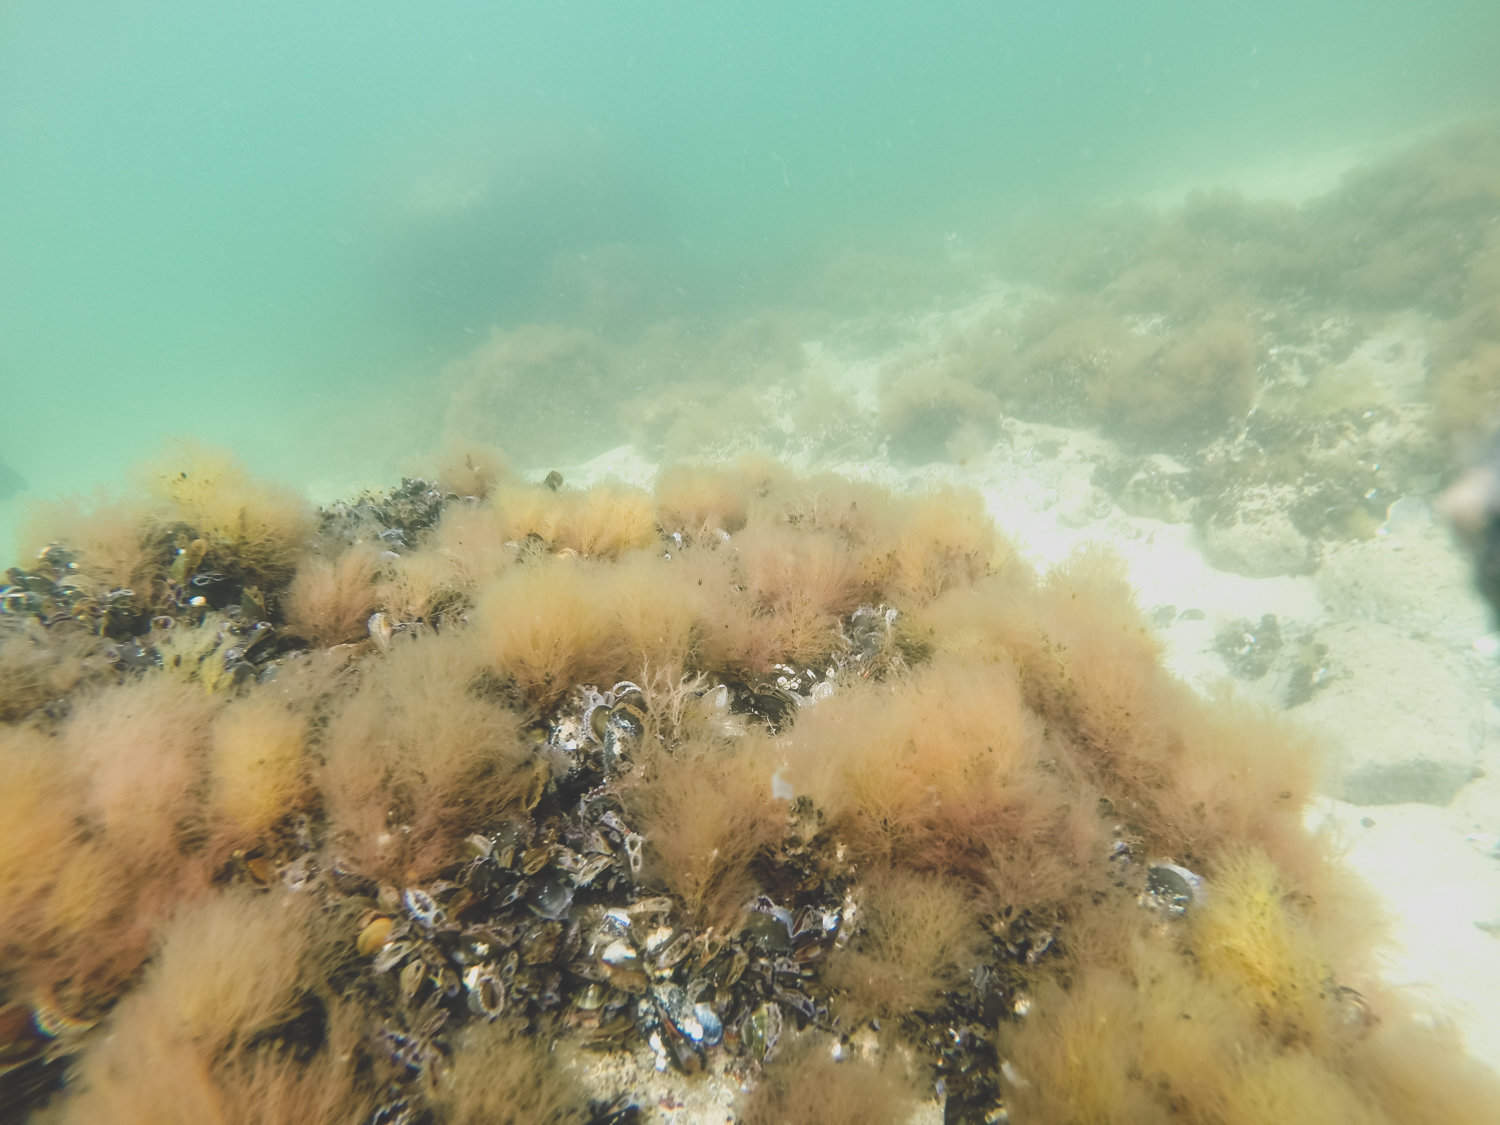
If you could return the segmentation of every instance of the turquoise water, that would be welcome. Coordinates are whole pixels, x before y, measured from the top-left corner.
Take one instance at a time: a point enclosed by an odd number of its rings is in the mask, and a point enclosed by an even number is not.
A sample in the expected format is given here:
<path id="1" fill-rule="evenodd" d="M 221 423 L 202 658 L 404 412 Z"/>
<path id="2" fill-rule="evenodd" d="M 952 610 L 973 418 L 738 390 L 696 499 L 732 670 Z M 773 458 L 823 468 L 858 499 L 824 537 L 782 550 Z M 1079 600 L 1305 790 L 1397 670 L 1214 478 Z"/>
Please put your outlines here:
<path id="1" fill-rule="evenodd" d="M 59 496 L 136 492 L 133 468 L 182 436 L 232 450 L 255 472 L 324 500 L 434 469 L 455 438 L 502 445 L 533 481 L 625 444 L 639 456 L 609 462 L 642 476 L 674 458 L 764 449 L 803 470 L 866 473 L 894 489 L 957 478 L 972 485 L 1021 554 L 1047 565 L 1097 537 L 1118 548 L 1175 676 L 1287 712 L 1333 750 L 1327 793 L 1358 870 L 1385 894 L 1410 961 L 1387 976 L 1393 991 L 1475 1001 L 1463 1024 L 1471 1051 L 1500 1067 L 1494 992 L 1500 756 L 1492 619 L 1429 503 L 1470 441 L 1500 413 L 1500 5 L 1495 0 L 1061 3 L 511 2 L 9 0 L 0 18 L 0 567 L 14 561 L 27 506 Z M 502 523 L 452 533 L 380 564 L 383 587 L 321 636 L 295 621 L 285 565 L 236 566 L 234 604 L 204 629 L 153 620 L 149 638 L 78 649 L 89 686 L 159 657 L 210 687 L 242 682 L 216 620 L 272 617 L 290 649 L 370 634 L 366 652 L 456 619 L 436 556 L 484 574 Z M 187 502 L 102 520 L 85 577 L 151 572 L 153 603 L 182 608 L 160 555 L 175 540 L 174 582 L 189 580 L 195 537 L 235 518 L 236 489 L 201 519 Z M 1131 671 L 1137 644 L 1105 635 L 1100 651 L 1124 654 L 1098 697 L 1177 755 L 1179 736 L 1249 763 L 1236 714 L 1164 738 L 1152 725 L 1177 697 Z M 74 673 L 70 623 L 41 633 L 29 610 L 4 631 L 14 694 L 31 706 Z M 62 715 L 81 690 L 45 706 L 74 771 L 90 728 Z M 1085 730 L 1065 700 L 1036 741 L 1050 752 Z M 154 567 L 110 571 L 109 546 L 139 544 L 146 526 Z M 286 554 L 303 525 L 272 501 L 267 536 Z M 916 517 L 881 531 L 904 545 L 942 534 Z M 181 757 L 126 729 L 134 763 Z M 831 588 L 853 580 L 815 574 L 833 525 L 798 567 Z M 1250 769 L 1246 801 L 1293 796 Z M 347 513 L 323 551 L 372 531 Z M 1029 608 L 1004 629 L 1055 640 Z M 1044 719 L 1000 702 L 1018 730 Z M 1083 611 L 1055 644 L 1082 637 Z M 927 508 L 959 522 L 960 502 Z M 438 668 L 456 700 L 465 681 Z"/>
<path id="2" fill-rule="evenodd" d="M 270 2 L 223 5 L 12 0 L 0 17 L 0 382 L 5 389 L 0 456 L 39 496 L 107 483 L 169 435 L 187 433 L 237 449 L 256 470 L 333 488 L 381 474 L 437 445 L 450 422 L 441 371 L 498 327 L 545 321 L 587 325 L 607 340 L 650 323 L 726 319 L 781 301 L 826 262 L 854 251 L 942 264 L 957 245 L 994 249 L 1022 218 L 1272 166 L 1293 166 L 1500 106 L 1500 6 L 1486 3 L 1209 3 L 693 4 Z M 856 310 L 885 296 L 847 274 L 835 302 Z"/>

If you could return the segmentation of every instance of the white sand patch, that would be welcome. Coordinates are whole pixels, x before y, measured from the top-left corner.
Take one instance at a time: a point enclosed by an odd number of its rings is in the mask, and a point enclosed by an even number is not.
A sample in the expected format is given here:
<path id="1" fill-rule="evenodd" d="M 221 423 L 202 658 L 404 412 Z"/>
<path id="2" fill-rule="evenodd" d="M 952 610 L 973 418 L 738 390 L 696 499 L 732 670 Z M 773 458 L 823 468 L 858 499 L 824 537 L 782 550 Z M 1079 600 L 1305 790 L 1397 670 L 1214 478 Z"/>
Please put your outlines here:
<path id="1" fill-rule="evenodd" d="M 1374 887 L 1390 916 L 1391 940 L 1381 951 L 1380 965 L 1386 982 L 1406 992 L 1421 1012 L 1435 1023 L 1452 1024 L 1461 1031 L 1472 1054 L 1500 1070 L 1500 1007 L 1493 1002 L 1500 993 L 1500 939 L 1480 927 L 1500 920 L 1500 858 L 1490 853 L 1491 839 L 1470 839 L 1454 810 L 1426 805 L 1397 805 L 1363 808 L 1323 799 L 1310 810 L 1309 823 L 1315 827 L 1332 826 L 1346 847 L 1345 864 Z"/>

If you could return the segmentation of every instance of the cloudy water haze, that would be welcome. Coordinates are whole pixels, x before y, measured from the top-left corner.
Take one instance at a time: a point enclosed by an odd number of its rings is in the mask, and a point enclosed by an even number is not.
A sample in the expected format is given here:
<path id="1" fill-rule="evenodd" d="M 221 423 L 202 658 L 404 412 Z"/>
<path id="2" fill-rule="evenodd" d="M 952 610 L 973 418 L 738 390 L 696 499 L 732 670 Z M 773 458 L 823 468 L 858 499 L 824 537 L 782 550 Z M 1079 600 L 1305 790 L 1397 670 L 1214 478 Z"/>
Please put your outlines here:
<path id="1" fill-rule="evenodd" d="M 1018 219 L 1055 221 L 1058 210 L 1274 168 L 1317 167 L 1438 122 L 1493 108 L 1499 83 L 1489 47 L 1500 37 L 1500 15 L 1490 4 L 833 4 L 343 3 L 18 3 L 0 13 L 0 366 L 8 403 L 0 458 L 38 494 L 90 488 L 182 432 L 234 447 L 255 469 L 346 484 L 437 441 L 444 392 L 434 375 L 498 327 L 546 320 L 634 334 L 654 320 L 745 315 L 776 303 L 841 254 L 885 255 L 927 269 L 955 250 L 1000 251 Z M 396 418 L 371 417 L 370 398 L 391 389 L 409 406 Z M 853 275 L 837 296 L 851 310 L 870 300 Z"/>
<path id="2" fill-rule="evenodd" d="M 0 1091 L 0 1120 L 163 1120 L 873 1122 L 1094 1121 L 1459 1123 L 1500 1121 L 1500 275 L 1500 4 L 1493 0 L 725 2 L 7 0 L 0 8 Z"/>

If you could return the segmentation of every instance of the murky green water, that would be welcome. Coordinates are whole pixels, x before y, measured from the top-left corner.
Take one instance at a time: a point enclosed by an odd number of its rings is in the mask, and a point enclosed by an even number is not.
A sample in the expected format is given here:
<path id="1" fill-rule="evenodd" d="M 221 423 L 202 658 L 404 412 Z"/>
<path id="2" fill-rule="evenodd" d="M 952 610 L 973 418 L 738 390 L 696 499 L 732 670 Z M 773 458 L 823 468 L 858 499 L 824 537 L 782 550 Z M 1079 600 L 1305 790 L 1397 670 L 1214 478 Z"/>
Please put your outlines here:
<path id="1" fill-rule="evenodd" d="M 605 343 L 657 323 L 703 325 L 786 301 L 830 262 L 854 253 L 908 261 L 924 277 L 1003 249 L 1017 231 L 1086 204 L 1199 183 L 1324 169 L 1373 144 L 1500 106 L 1500 7 L 1483 3 L 1066 4 L 516 3 L 45 3 L 15 0 L 0 17 L 0 381 L 6 390 L 0 458 L 39 495 L 116 482 L 123 467 L 183 432 L 235 448 L 255 467 L 325 491 L 379 475 L 436 445 L 454 420 L 444 366 L 472 350 L 491 329 L 540 321 L 588 325 Z M 892 294 L 888 276 L 852 269 L 798 299 L 852 310 L 921 302 L 920 282 Z M 586 412 L 582 432 L 556 434 L 561 454 L 613 445 L 608 412 Z M 642 380 L 703 377 L 702 358 L 667 349 Z"/>
<path id="2" fill-rule="evenodd" d="M 552 867 L 522 898 L 517 881 L 502 905 L 556 1007 L 555 957 L 578 868 L 551 846 L 632 746 L 725 745 L 746 731 L 732 709 L 778 725 L 741 779 L 702 770 L 655 827 L 621 829 L 631 887 L 734 829 L 744 885 L 785 835 L 698 812 L 692 784 L 736 814 L 771 793 L 819 816 L 860 786 L 879 724 L 907 730 L 869 769 L 903 797 L 908 828 L 874 797 L 846 801 L 879 828 L 809 917 L 819 942 L 847 940 L 854 895 L 880 864 L 952 884 L 917 919 L 959 916 L 983 880 L 982 947 L 929 955 L 943 972 L 1002 943 L 920 1050 L 984 1060 L 987 1112 L 1034 1084 L 984 1037 L 1002 981 L 1017 1019 L 1033 1007 L 1010 968 L 1070 948 L 1077 917 L 1005 899 L 1008 881 L 1094 857 L 1102 888 L 1167 870 L 1174 918 L 1224 874 L 1208 824 L 1237 846 L 1296 835 L 1290 811 L 1310 792 L 1301 734 L 1260 733 L 1248 710 L 1197 710 L 1181 684 L 1284 711 L 1333 752 L 1308 821 L 1335 826 L 1360 874 L 1383 893 L 1405 961 L 1385 969 L 1390 992 L 1437 995 L 1431 1026 L 1457 1012 L 1469 1049 L 1500 1066 L 1500 1020 L 1484 1003 L 1494 962 L 1500 715 L 1490 610 L 1431 501 L 1500 411 L 1500 3 L 1495 0 L 695 2 L 12 0 L 0 7 L 0 580 L 17 763 L 60 731 L 56 788 L 29 763 L 13 855 L 44 851 L 61 875 L 20 884 L 45 910 L 21 930 L 29 976 L 45 977 L 91 879 L 138 883 L 97 932 L 141 911 L 98 961 L 147 957 L 145 935 L 162 921 L 152 846 L 197 885 L 238 844 L 192 840 L 242 770 L 269 810 L 215 880 L 305 880 L 317 864 L 370 876 L 384 913 L 354 929 L 354 896 L 330 913 L 362 957 L 421 923 L 424 960 L 449 957 L 411 891 L 336 850 L 355 840 L 373 858 L 435 808 Z M 1153 1027 L 1189 1061 L 1166 1078 L 1096 1035 L 1122 1080 L 1151 1076 L 1149 1096 L 1219 1112 L 1224 1090 L 1273 1060 L 1352 1099 L 1447 1085 L 1447 1042 L 1352 1052 L 1379 1021 L 1407 1017 L 1374 992 L 1369 1005 L 1300 933 L 1265 957 L 1294 984 L 1251 991 L 1235 1028 L 1204 1043 L 1166 1028 L 1203 983 L 1204 1014 L 1224 1013 L 1209 978 L 1250 976 L 1188 944 L 1178 980 L 1131 952 L 1149 1023 L 1078 1008 L 1078 1026 Z M 0 965 L 1 1057 L 37 1105 L 61 1072 L 24 1052 L 70 1052 L 84 1021 Z M 401 1083 L 453 1051 L 434 1038 L 450 1011 L 370 1036 L 377 1061 L 329 1097 L 402 1102 Z M 1314 895 L 1343 925 L 1343 902 L 1300 841 L 1241 879 L 1241 903 L 1279 902 L 1271 927 L 1294 929 Z M 314 546 L 306 511 L 214 454 L 156 465 L 154 501 L 111 505 L 175 438 L 228 449 L 255 474 L 324 500 L 435 473 L 327 520 Z M 786 461 L 801 482 L 776 499 L 772 473 L 691 482 L 675 498 L 582 490 L 615 471 L 641 484 L 679 458 L 726 461 L 751 450 Z M 661 950 L 648 984 L 663 1019 L 705 1037 L 708 930 L 689 982 Z M 844 761 L 829 798 L 792 788 L 781 763 L 795 710 L 816 701 L 828 720 L 806 759 Z M 488 931 L 429 979 L 465 1010 L 494 1019 Z M 774 1048 L 787 995 L 767 960 L 741 978 L 758 993 L 733 1034 L 757 1060 Z M 1119 604 L 1128 599 L 1091 555 L 1057 584 L 1033 583 L 1010 558 L 1051 565 L 1102 539 L 1121 559 L 1151 629 Z M 110 1044 L 158 1046 L 152 1007 L 120 1007 L 88 1049 L 100 1076 L 115 1068 Z M 168 1053 L 272 1058 L 248 1016 Z M 290 693 L 275 762 L 252 716 L 238 728 L 236 693 Z M 820 469 L 865 476 L 894 492 L 952 482 L 975 488 L 908 505 L 877 490 L 829 486 Z M 59 496 L 105 496 L 91 517 L 22 529 L 25 512 Z M 646 1034 L 648 976 L 598 959 Z M 83 971 L 62 981 L 91 1018 L 114 1001 L 132 968 L 89 997 Z M 897 858 L 899 835 L 952 815 L 951 839 Z M 124 865 L 137 796 L 162 837 Z M 528 709 L 491 748 L 492 687 Z M 1147 855 L 1154 817 L 1197 854 Z M 804 933 L 764 946 L 820 975 Z M 909 750 L 929 726 L 942 744 L 926 776 Z M 886 1029 L 928 1018 L 928 1002 L 891 1004 Z M 331 647 L 362 679 L 314 679 Z M 223 932 L 296 966 L 232 917 Z M 1073 1082 L 1036 1077 L 1036 1095 L 1067 1099 Z M 503 447 L 530 485 L 470 443 Z M 370 745 L 399 723 L 385 766 Z M 977 518 L 982 506 L 1008 536 L 1003 548 Z M 1077 950 L 1114 931 L 1085 922 Z"/>

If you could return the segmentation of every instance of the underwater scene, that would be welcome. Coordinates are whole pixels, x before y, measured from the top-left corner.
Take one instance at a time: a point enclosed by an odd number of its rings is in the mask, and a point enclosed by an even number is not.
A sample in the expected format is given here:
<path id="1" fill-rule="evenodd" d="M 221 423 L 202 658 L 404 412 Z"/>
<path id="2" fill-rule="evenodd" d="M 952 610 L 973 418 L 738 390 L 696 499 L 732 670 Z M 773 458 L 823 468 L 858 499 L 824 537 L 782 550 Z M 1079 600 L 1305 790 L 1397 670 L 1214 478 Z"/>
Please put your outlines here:
<path id="1" fill-rule="evenodd" d="M 1500 1121 L 1500 76 L 1500 6 L 1475 2 L 1033 3 L 356 3 L 10 2 L 0 28 L 0 1121 L 146 1123 L 971 1125 L 1077 1123 L 1476 1125 Z"/>

